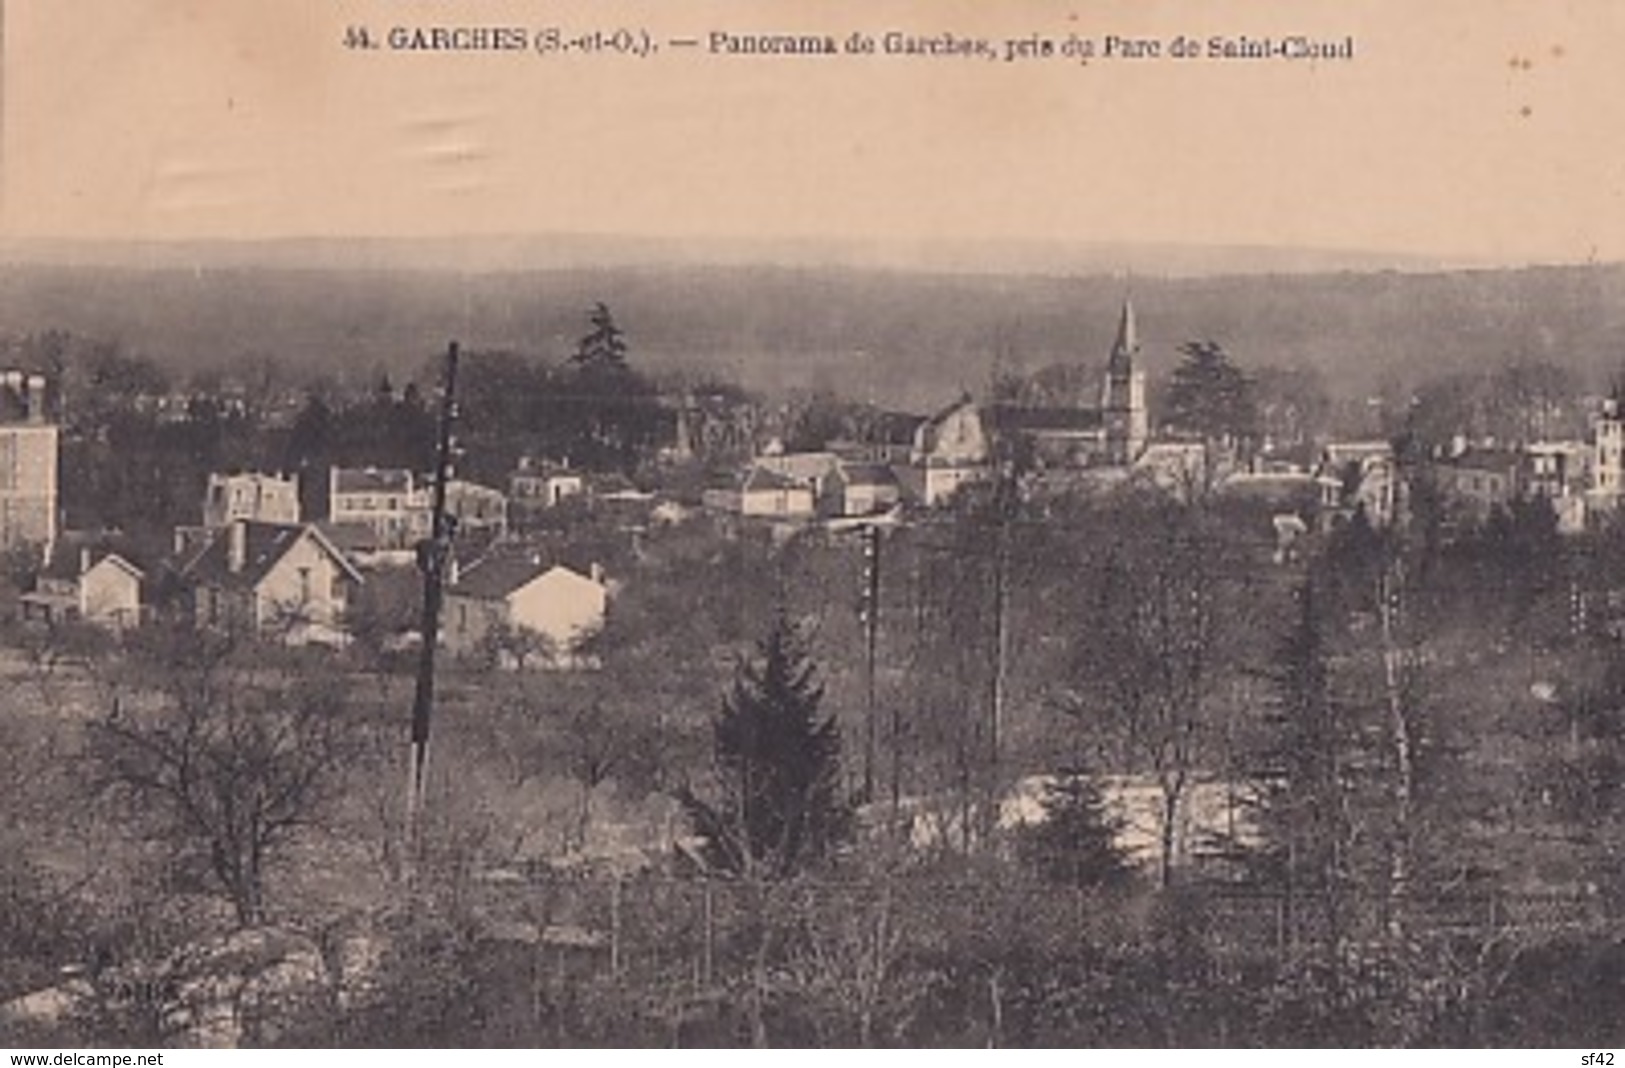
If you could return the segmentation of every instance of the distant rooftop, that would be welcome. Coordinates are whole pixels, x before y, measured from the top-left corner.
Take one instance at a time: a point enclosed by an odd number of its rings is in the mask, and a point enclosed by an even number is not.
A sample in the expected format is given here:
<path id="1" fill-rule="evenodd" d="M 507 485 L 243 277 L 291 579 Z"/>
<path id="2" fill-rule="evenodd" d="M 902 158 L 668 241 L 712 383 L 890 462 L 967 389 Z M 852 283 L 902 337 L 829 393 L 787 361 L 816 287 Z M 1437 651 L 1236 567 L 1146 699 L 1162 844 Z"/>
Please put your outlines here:
<path id="1" fill-rule="evenodd" d="M 413 480 L 411 472 L 403 469 L 366 467 L 368 468 L 334 468 L 331 485 L 334 493 L 403 493 L 410 492 Z"/>

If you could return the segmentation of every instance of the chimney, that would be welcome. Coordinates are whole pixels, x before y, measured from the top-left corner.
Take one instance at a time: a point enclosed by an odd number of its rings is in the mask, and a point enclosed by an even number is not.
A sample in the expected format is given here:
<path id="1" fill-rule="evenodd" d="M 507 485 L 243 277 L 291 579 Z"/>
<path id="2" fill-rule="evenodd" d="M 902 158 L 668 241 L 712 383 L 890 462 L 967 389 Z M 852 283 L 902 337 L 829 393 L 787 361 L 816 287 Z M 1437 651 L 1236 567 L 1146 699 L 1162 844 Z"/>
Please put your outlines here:
<path id="1" fill-rule="evenodd" d="M 246 565 L 247 541 L 246 520 L 234 519 L 228 528 L 227 562 L 228 570 L 232 574 L 240 573 Z"/>
<path id="2" fill-rule="evenodd" d="M 45 401 L 45 393 L 46 381 L 43 375 L 34 374 L 28 376 L 26 384 L 26 400 L 27 422 L 35 424 L 46 422 Z"/>
<path id="3" fill-rule="evenodd" d="M 600 585 L 604 584 L 605 575 L 604 570 L 601 564 L 597 562 L 593 562 L 590 566 L 589 570 L 589 574 L 592 581 Z"/>
<path id="4" fill-rule="evenodd" d="M 84 545 L 80 550 L 80 560 L 79 572 L 82 576 L 89 571 L 92 565 L 92 553 L 90 547 Z"/>

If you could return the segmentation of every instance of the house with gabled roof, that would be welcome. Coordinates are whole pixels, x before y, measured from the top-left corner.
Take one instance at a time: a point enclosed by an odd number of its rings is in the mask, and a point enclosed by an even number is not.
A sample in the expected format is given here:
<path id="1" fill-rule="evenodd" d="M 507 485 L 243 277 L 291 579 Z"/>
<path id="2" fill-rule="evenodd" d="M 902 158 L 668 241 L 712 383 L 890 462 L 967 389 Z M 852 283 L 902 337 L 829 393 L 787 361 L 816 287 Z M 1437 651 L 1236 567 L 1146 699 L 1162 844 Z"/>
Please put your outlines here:
<path id="1" fill-rule="evenodd" d="M 836 454 L 830 451 L 787 452 L 780 449 L 770 449 L 755 458 L 754 465 L 795 482 L 810 485 L 815 498 L 821 497 L 825 491 L 826 484 L 834 472 L 839 462 Z"/>
<path id="2" fill-rule="evenodd" d="M 859 415 L 855 436 L 848 439 L 838 439 L 828 443 L 828 449 L 847 461 L 887 464 L 905 464 L 909 462 L 918 430 L 928 417 L 909 413 L 884 410 L 875 410 Z"/>
<path id="3" fill-rule="evenodd" d="M 343 620 L 352 596 L 364 579 L 356 567 L 316 524 L 280 524 L 237 520 L 212 533 L 179 564 L 179 578 L 191 590 L 193 619 L 198 626 L 253 634 L 296 644 L 344 644 Z"/>
<path id="4" fill-rule="evenodd" d="M 885 463 L 842 462 L 838 464 L 828 483 L 826 496 L 832 513 L 844 517 L 870 516 L 884 513 L 898 506 L 901 499 L 901 485 L 893 468 Z"/>
<path id="5" fill-rule="evenodd" d="M 142 595 L 146 574 L 130 557 L 104 541 L 65 537 L 57 541 L 35 581 L 34 589 L 20 598 L 22 618 L 51 625 L 77 621 L 116 631 L 138 626 L 142 617 Z"/>
<path id="6" fill-rule="evenodd" d="M 545 666 L 575 666 L 582 643 L 603 626 L 610 590 L 596 564 L 580 571 L 551 552 L 497 551 L 458 570 L 455 580 L 447 587 L 441 624 L 445 647 L 455 655 L 494 655 L 506 666 L 526 666 L 527 660 Z"/>
<path id="7" fill-rule="evenodd" d="M 947 501 L 962 485 L 986 480 L 992 473 L 993 431 L 985 411 L 967 392 L 956 401 L 937 412 L 918 426 L 907 472 L 911 497 L 928 507 Z"/>
<path id="8" fill-rule="evenodd" d="M 716 511 L 751 518 L 790 519 L 807 519 L 815 514 L 816 499 L 812 484 L 779 474 L 762 466 L 755 466 L 737 477 L 728 485 L 706 490 L 701 498 L 706 508 Z"/>

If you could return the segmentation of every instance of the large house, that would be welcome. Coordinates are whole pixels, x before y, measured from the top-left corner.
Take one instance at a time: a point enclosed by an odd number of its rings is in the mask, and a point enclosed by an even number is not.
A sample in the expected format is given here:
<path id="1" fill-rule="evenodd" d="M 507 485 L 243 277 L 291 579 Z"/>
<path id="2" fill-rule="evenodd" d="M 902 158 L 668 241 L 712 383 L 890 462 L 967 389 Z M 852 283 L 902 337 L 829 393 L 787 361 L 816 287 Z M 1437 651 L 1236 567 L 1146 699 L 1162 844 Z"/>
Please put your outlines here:
<path id="1" fill-rule="evenodd" d="M 240 519 L 262 522 L 291 524 L 300 522 L 299 484 L 297 478 L 251 472 L 229 474 L 213 473 L 209 474 L 203 510 L 203 525 L 208 528 L 219 528 Z"/>
<path id="2" fill-rule="evenodd" d="M 41 375 L 12 370 L 0 373 L 0 551 L 20 545 L 49 545 L 57 536 L 59 428 L 47 416 L 47 380 Z"/>
<path id="3" fill-rule="evenodd" d="M 595 566 L 586 575 L 563 563 L 539 554 L 498 552 L 464 567 L 446 590 L 443 631 L 446 649 L 456 655 L 494 654 L 509 666 L 523 666 L 528 653 L 539 663 L 558 667 L 574 663 L 581 643 L 602 626 L 610 591 Z"/>
<path id="4" fill-rule="evenodd" d="M 1355 511 L 1363 512 L 1367 521 L 1375 527 L 1388 527 L 1399 518 L 1402 488 L 1396 455 L 1390 441 L 1329 442 L 1323 449 L 1318 473 L 1324 478 L 1335 481 L 1336 506 L 1345 509 L 1351 514 Z"/>
<path id="5" fill-rule="evenodd" d="M 557 507 L 566 500 L 583 494 L 585 486 L 584 476 L 566 463 L 553 463 L 526 456 L 520 459 L 517 468 L 509 477 L 509 494 L 515 507 L 528 509 Z"/>
<path id="6" fill-rule="evenodd" d="M 330 471 L 328 521 L 334 524 L 361 523 L 372 529 L 381 547 L 398 549 L 411 546 L 428 534 L 427 513 L 423 495 L 410 471 L 402 469 L 358 468 L 335 467 Z"/>
<path id="7" fill-rule="evenodd" d="M 946 502 L 964 485 L 986 480 L 992 474 L 993 448 L 991 429 L 982 407 L 966 393 L 957 401 L 930 417 L 917 428 L 909 466 L 902 471 L 906 486 L 915 500 L 929 507 Z"/>
<path id="8" fill-rule="evenodd" d="M 1481 524 L 1496 510 L 1505 508 L 1525 495 L 1523 454 L 1518 450 L 1503 448 L 1482 448 L 1474 447 L 1435 466 L 1435 477 L 1446 499 L 1462 517 Z"/>
<path id="9" fill-rule="evenodd" d="M 500 535 L 506 532 L 508 525 L 508 502 L 506 496 L 499 490 L 466 480 L 453 478 L 446 481 L 446 513 L 456 524 L 455 529 L 460 534 L 479 534 Z M 426 529 L 428 522 L 426 518 L 424 524 Z"/>
<path id="10" fill-rule="evenodd" d="M 1588 508 L 1600 512 L 1611 512 L 1616 509 L 1622 493 L 1625 493 L 1625 415 L 1616 396 L 1605 399 L 1593 423 L 1590 463 L 1590 484 L 1586 494 Z"/>
<path id="11" fill-rule="evenodd" d="M 214 531 L 180 563 L 179 576 L 192 592 L 192 616 L 199 627 L 254 634 L 296 644 L 343 644 L 343 618 L 362 577 L 359 571 L 315 524 L 277 524 L 238 520 Z"/>

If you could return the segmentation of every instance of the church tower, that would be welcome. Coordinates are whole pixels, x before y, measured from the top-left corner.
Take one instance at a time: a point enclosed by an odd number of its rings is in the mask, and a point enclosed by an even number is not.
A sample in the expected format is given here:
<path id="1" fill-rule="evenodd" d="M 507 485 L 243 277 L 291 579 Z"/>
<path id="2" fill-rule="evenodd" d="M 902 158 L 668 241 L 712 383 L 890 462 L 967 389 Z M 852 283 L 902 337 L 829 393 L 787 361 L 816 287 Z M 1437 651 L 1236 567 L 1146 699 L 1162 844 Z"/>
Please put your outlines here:
<path id="1" fill-rule="evenodd" d="M 1105 454 L 1108 463 L 1121 466 L 1131 464 L 1141 455 L 1148 438 L 1148 414 L 1146 409 L 1144 372 L 1135 366 L 1140 347 L 1132 302 L 1125 298 L 1103 385 L 1101 405 Z"/>

